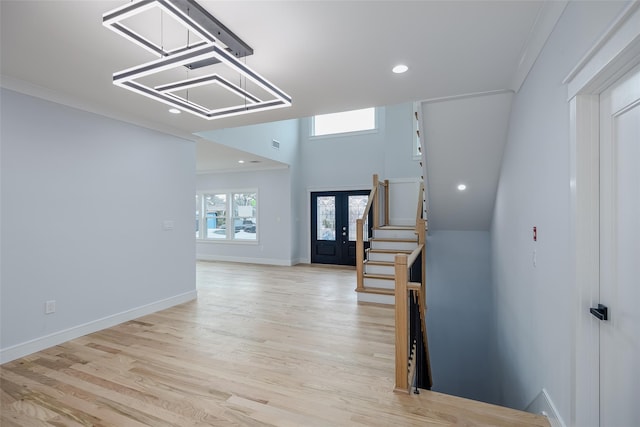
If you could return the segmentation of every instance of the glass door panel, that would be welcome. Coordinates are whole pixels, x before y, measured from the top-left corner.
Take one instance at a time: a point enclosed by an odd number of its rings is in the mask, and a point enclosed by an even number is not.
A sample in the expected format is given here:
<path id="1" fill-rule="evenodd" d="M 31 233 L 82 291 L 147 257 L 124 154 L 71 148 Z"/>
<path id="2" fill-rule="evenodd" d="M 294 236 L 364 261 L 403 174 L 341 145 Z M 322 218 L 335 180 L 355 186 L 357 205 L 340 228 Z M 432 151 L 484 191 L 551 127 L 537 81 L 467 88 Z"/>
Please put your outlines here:
<path id="1" fill-rule="evenodd" d="M 335 208 L 336 196 L 320 196 L 316 198 L 317 202 L 316 204 L 317 212 L 317 239 L 325 241 L 335 241 L 336 233 L 336 210 Z"/>
<path id="2" fill-rule="evenodd" d="M 356 241 L 357 230 L 356 227 L 356 221 L 361 218 L 367 205 L 368 201 L 368 194 L 366 195 L 348 195 L 348 229 L 349 241 Z M 365 224 L 365 228 L 369 224 Z"/>

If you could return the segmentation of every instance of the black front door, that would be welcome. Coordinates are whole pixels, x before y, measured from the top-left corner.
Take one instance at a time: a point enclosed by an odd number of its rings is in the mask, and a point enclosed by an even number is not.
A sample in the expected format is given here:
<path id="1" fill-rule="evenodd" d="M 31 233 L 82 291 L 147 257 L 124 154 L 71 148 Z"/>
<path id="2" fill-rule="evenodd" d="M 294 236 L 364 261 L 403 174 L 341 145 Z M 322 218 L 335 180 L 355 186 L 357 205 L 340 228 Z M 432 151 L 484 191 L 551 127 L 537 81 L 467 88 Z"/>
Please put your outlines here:
<path id="1" fill-rule="evenodd" d="M 356 220 L 361 218 L 368 201 L 369 191 L 364 189 L 357 191 L 338 191 L 316 192 L 311 193 L 311 262 L 316 263 L 346 265 L 355 265 L 356 259 Z M 368 225 L 373 221 L 369 220 Z"/>

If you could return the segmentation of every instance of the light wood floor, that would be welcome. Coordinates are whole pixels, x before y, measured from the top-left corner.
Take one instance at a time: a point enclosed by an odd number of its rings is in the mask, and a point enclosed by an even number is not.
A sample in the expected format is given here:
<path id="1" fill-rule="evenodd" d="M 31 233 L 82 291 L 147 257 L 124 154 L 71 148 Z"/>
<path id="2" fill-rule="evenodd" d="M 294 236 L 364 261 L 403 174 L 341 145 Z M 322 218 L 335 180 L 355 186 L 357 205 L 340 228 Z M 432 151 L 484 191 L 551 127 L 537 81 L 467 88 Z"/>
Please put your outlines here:
<path id="1" fill-rule="evenodd" d="M 198 300 L 104 330 L 2 365 L 1 366 L 1 426 L 211 426 L 403 426 L 448 425 L 549 426 L 545 419 L 534 415 L 426 391 L 418 395 L 393 394 L 393 311 L 388 308 L 356 304 L 354 270 L 312 266 L 278 267 L 204 262 L 197 265 Z"/>

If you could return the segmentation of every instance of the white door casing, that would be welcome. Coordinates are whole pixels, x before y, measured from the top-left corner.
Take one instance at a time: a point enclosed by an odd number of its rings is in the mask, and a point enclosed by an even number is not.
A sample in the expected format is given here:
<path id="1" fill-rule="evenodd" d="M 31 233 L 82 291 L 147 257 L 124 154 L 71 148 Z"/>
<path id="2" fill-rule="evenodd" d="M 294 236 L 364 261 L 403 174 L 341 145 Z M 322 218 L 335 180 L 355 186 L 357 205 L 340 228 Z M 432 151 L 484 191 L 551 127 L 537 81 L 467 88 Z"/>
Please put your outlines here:
<path id="1" fill-rule="evenodd" d="M 599 151 L 599 95 L 608 87 L 640 62 L 640 1 L 628 4 L 602 37 L 569 74 L 564 81 L 567 86 L 570 111 L 570 181 L 572 221 L 571 225 L 572 261 L 576 267 L 573 283 L 574 287 L 575 303 L 573 307 L 575 332 L 572 353 L 573 360 L 570 425 L 584 427 L 599 426 L 599 336 L 600 322 L 589 314 L 589 309 L 599 302 L 600 252 L 599 226 L 600 222 Z"/>
<path id="2" fill-rule="evenodd" d="M 600 95 L 600 302 L 609 307 L 608 320 L 600 323 L 600 426 L 640 426 L 640 406 L 636 404 L 640 391 L 640 312 L 637 307 L 640 302 L 640 65 Z"/>

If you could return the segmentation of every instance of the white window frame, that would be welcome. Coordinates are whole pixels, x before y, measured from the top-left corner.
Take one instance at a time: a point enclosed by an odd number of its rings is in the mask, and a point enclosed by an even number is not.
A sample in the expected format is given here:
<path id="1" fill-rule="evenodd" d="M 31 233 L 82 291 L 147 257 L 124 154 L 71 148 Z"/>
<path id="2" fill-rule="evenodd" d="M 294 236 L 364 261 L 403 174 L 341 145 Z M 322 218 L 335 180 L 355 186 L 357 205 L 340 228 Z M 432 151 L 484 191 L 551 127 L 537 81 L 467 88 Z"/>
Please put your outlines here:
<path id="1" fill-rule="evenodd" d="M 196 239 L 197 242 L 233 244 L 258 244 L 259 240 L 259 208 L 260 204 L 259 197 L 259 193 L 257 188 L 250 189 L 216 190 L 197 191 L 195 195 L 199 196 L 200 206 L 196 206 L 196 212 L 199 212 L 198 220 L 199 222 Z M 255 193 L 255 198 L 256 202 L 255 213 L 256 239 L 235 239 L 235 226 L 228 226 L 235 223 L 235 217 L 232 216 L 233 212 L 233 194 L 245 194 L 248 193 Z M 226 234 L 224 238 L 211 238 L 207 237 L 207 225 L 206 210 L 204 204 L 206 195 L 216 195 L 218 194 L 226 194 L 225 225 Z"/>
<path id="2" fill-rule="evenodd" d="M 315 120 L 316 116 L 310 117 L 309 122 L 309 140 L 317 140 L 342 137 L 349 136 L 371 134 L 379 132 L 380 124 L 380 109 L 377 107 L 366 107 L 353 110 L 346 111 L 334 113 L 327 113 L 332 114 L 349 113 L 352 111 L 364 110 L 366 109 L 373 108 L 374 114 L 374 127 L 371 129 L 358 130 L 334 133 L 329 134 L 317 135 L 314 134 L 315 128 Z"/>

